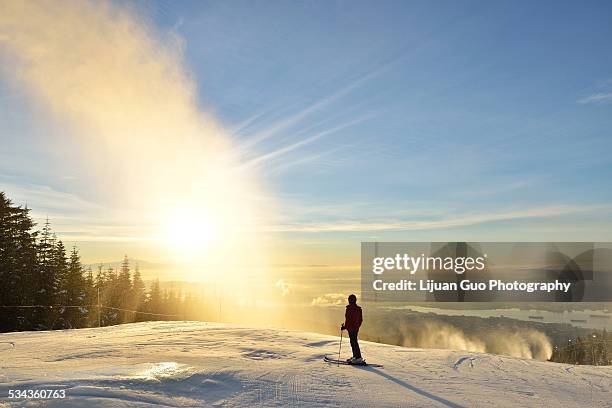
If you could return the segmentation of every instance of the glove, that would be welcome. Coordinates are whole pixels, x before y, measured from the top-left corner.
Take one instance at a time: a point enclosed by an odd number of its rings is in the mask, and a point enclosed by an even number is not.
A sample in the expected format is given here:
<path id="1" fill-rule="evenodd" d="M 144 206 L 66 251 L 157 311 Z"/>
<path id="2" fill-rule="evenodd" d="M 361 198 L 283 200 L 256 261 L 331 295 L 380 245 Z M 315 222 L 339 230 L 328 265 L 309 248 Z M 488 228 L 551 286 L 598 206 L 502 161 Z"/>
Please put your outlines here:
<path id="1" fill-rule="evenodd" d="M 341 325 L 341 330 L 345 330 L 346 329 L 344 324 Z"/>

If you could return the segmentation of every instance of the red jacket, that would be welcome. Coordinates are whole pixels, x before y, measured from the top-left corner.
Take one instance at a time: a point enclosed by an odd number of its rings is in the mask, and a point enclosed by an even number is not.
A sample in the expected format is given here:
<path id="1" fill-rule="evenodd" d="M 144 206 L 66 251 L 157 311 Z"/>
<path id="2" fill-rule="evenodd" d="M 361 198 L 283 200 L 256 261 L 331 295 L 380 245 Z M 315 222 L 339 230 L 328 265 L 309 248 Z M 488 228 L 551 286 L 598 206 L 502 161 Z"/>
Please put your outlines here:
<path id="1" fill-rule="evenodd" d="M 350 304 L 346 306 L 345 318 L 345 322 L 344 327 L 349 331 L 357 331 L 360 327 L 363 321 L 362 314 L 362 308 L 355 304 Z"/>

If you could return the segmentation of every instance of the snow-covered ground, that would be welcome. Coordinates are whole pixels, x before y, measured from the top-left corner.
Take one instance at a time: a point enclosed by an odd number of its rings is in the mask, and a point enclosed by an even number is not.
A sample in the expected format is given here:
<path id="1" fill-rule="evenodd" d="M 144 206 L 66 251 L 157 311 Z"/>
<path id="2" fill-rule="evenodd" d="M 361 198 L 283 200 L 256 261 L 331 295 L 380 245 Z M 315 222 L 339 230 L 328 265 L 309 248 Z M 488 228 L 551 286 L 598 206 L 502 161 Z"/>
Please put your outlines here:
<path id="1" fill-rule="evenodd" d="M 612 367 L 575 366 L 458 351 L 414 349 L 362 342 L 362 350 L 368 362 L 384 364 L 384 368 L 338 366 L 322 362 L 323 355 L 337 355 L 339 338 L 311 333 L 274 329 L 255 329 L 231 325 L 194 322 L 149 322 L 111 327 L 62 331 L 0 334 L 0 405 L 17 406 L 217 406 L 326 406 L 369 407 L 378 406 L 439 407 L 480 406 L 567 407 L 612 406 Z M 9 390 L 64 389 L 68 398 L 63 400 L 8 400 Z M 350 348 L 345 338 L 342 358 L 348 358 Z"/>

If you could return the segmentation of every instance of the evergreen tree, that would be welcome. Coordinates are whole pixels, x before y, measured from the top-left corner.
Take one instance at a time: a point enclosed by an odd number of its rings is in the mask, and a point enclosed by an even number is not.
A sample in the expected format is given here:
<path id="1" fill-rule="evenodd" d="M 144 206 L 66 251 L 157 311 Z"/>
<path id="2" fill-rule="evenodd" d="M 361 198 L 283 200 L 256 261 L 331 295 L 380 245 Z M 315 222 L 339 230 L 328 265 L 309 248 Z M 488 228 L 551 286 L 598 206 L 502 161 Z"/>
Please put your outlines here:
<path id="1" fill-rule="evenodd" d="M 132 287 L 130 269 L 129 260 L 126 254 L 121 265 L 121 269 L 118 278 L 118 283 L 117 290 L 119 295 L 120 309 L 132 310 Z M 125 323 L 134 320 L 132 312 L 124 311 L 120 311 L 120 322 Z"/>
<path id="2" fill-rule="evenodd" d="M 173 288 L 164 291 L 163 311 L 160 313 L 169 314 L 175 314 L 175 308 L 177 301 L 176 293 Z M 168 320 L 168 317 L 164 316 L 160 316 L 158 320 Z"/>
<path id="3" fill-rule="evenodd" d="M 49 310 L 50 316 L 53 322 L 50 327 L 59 329 L 68 328 L 69 326 L 64 317 L 67 312 L 66 308 L 61 306 L 69 305 L 68 292 L 70 283 L 68 281 L 68 269 L 66 251 L 62 241 L 57 239 L 54 233 L 53 240 L 55 243 L 52 253 L 52 268 L 55 279 L 55 292 L 52 298 L 52 305 L 62 305 Z"/>
<path id="4" fill-rule="evenodd" d="M 97 304 L 96 293 L 96 281 L 91 266 L 88 266 L 86 270 L 85 277 L 85 294 L 86 294 L 84 302 L 85 305 L 87 318 L 86 317 L 85 327 L 92 327 L 97 324 L 97 308 L 94 306 Z"/>
<path id="5" fill-rule="evenodd" d="M 93 300 L 91 304 L 95 304 L 96 308 L 94 326 L 102 325 L 102 310 L 100 307 L 103 297 L 105 290 L 105 286 L 106 284 L 104 271 L 103 270 L 104 266 L 101 262 L 97 268 L 97 270 L 93 292 Z"/>
<path id="6" fill-rule="evenodd" d="M 163 314 L 184 314 L 199 313 L 202 308 L 201 299 L 192 297 L 191 292 L 185 296 L 172 290 L 161 291 L 159 279 L 153 283 L 148 294 L 137 264 L 132 279 L 129 260 L 126 254 L 118 271 L 109 265 L 106 271 L 101 263 L 95 277 L 90 267 L 85 274 L 77 248 L 74 246 L 68 259 L 64 245 L 55 235 L 47 218 L 41 231 L 34 231 L 35 225 L 29 215 L 29 209 L 13 205 L 4 193 L 0 191 L 0 283 L 0 306 L 8 306 L 0 314 L 0 331 L 70 328 L 78 328 L 94 324 L 111 325 L 135 320 L 135 310 Z M 605 361 L 607 351 L 592 346 L 590 358 Z M 138 315 L 138 320 L 164 318 L 160 316 Z M 103 308 L 97 308 L 98 302 Z"/>
<path id="7" fill-rule="evenodd" d="M 52 307 L 57 292 L 56 259 L 57 250 L 56 245 L 56 240 L 50 226 L 49 220 L 47 219 L 40 234 L 40 240 L 38 241 L 37 252 L 38 262 L 33 274 L 32 287 L 33 293 L 32 302 L 38 307 L 34 309 L 32 325 L 34 329 L 44 330 L 52 328 L 55 318 Z"/>
<path id="8" fill-rule="evenodd" d="M 142 279 L 138 264 L 136 264 L 133 278 L 132 289 L 132 296 L 131 294 L 132 302 L 132 310 L 142 311 L 144 306 L 145 296 L 145 285 Z M 142 315 L 137 315 L 136 318 L 140 321 L 144 320 Z"/>
<path id="9" fill-rule="evenodd" d="M 28 305 L 33 303 L 34 281 L 33 271 L 37 269 L 36 238 L 37 233 L 32 231 L 34 223 L 29 216 L 29 209 L 14 206 L 4 193 L 0 191 L 0 283 L 0 305 L 9 306 Z M 33 309 L 15 308 L 4 310 L 0 317 L 0 331 L 9 331 L 30 329 L 33 318 Z"/>
<path id="10" fill-rule="evenodd" d="M 604 365 L 607 365 L 612 364 L 612 361 L 611 361 L 609 348 L 612 347 L 612 340 L 610 339 L 606 329 L 604 328 L 602 332 L 602 352 L 601 350 L 602 356 L 602 361 Z"/>
<path id="11" fill-rule="evenodd" d="M 147 304 L 148 304 L 147 311 L 150 313 L 161 313 L 162 301 L 163 301 L 160 288 L 159 279 L 156 279 L 153 283 L 150 291 Z M 150 320 L 153 320 L 152 316 Z"/>
<path id="12" fill-rule="evenodd" d="M 53 238 L 55 242 L 55 247 L 53 253 L 53 267 L 55 268 L 56 282 L 56 295 L 55 302 L 62 304 L 65 300 L 66 292 L 65 283 L 68 272 L 68 261 L 65 247 L 62 241 L 57 239 L 54 233 Z"/>
<path id="13" fill-rule="evenodd" d="M 102 263 L 101 262 L 98 266 L 96 275 L 95 282 L 96 289 L 102 289 L 104 285 L 104 276 L 103 267 L 104 267 Z"/>
<path id="14" fill-rule="evenodd" d="M 63 283 L 64 291 L 65 291 L 63 304 L 71 306 L 65 309 L 63 315 L 64 327 L 69 328 L 76 328 L 83 327 L 87 319 L 87 310 L 86 306 L 87 294 L 87 290 L 83 273 L 83 268 L 80 261 L 80 257 L 76 246 L 73 246 L 70 256 L 66 274 Z"/>
<path id="15" fill-rule="evenodd" d="M 120 299 L 120 294 L 118 290 L 118 276 L 114 268 L 110 264 L 105 273 L 104 282 L 104 291 L 100 293 L 101 303 L 102 307 L 101 311 L 102 319 L 102 324 L 103 326 L 119 324 L 120 323 L 118 310 L 115 308 L 120 308 L 121 304 Z"/>

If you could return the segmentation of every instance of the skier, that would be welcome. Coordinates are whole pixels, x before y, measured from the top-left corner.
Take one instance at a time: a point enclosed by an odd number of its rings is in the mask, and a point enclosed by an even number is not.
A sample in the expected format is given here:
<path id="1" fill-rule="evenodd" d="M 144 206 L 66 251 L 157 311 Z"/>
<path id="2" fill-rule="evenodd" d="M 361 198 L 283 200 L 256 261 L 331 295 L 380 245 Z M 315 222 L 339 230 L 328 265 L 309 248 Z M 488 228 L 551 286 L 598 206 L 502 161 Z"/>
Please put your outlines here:
<path id="1" fill-rule="evenodd" d="M 358 332 L 363 320 L 361 307 L 356 304 L 357 298 L 353 293 L 348 298 L 349 303 L 346 307 L 345 318 L 345 322 L 341 326 L 341 330 L 348 330 L 353 357 L 346 361 L 350 364 L 364 364 L 364 360 L 362 358 L 358 342 Z"/>

